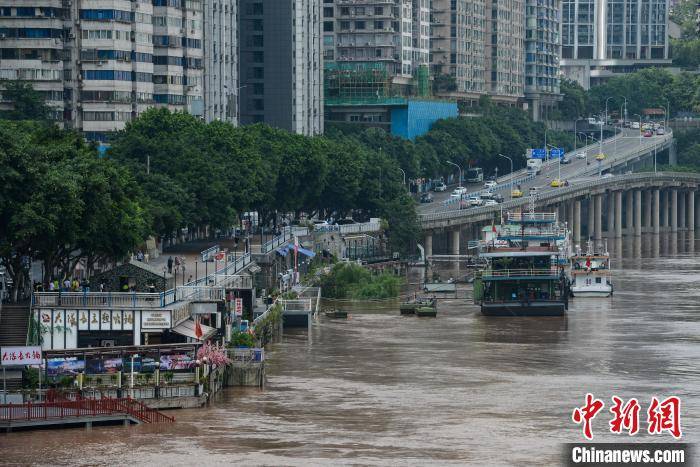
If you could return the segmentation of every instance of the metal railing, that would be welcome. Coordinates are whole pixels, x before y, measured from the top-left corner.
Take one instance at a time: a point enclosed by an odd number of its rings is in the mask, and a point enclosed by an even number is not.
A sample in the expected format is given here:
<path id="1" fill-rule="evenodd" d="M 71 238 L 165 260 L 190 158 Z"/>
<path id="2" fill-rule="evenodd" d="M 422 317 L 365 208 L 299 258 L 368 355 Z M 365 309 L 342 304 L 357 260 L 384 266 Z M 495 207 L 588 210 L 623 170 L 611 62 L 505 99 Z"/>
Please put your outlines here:
<path id="1" fill-rule="evenodd" d="M 557 217 L 556 213 L 534 212 L 536 213 L 524 212 L 510 212 L 507 218 L 508 222 L 547 222 L 552 223 L 556 221 Z"/>
<path id="2" fill-rule="evenodd" d="M 312 305 L 312 299 L 279 299 L 278 302 L 283 306 L 283 312 L 311 312 L 313 308 Z"/>
<path id="3" fill-rule="evenodd" d="M 220 245 L 217 244 L 209 248 L 208 248 L 200 253 L 202 262 L 206 262 L 207 261 L 214 256 L 220 251 Z"/>
<path id="4" fill-rule="evenodd" d="M 696 174 L 676 172 L 650 172 L 644 173 L 626 174 L 608 178 L 601 178 L 588 182 L 584 185 L 572 185 L 545 192 L 538 195 L 537 204 L 541 206 L 555 199 L 569 196 L 573 197 L 588 193 L 594 188 L 609 187 L 620 188 L 620 183 L 644 182 L 662 182 L 666 181 L 700 183 L 700 174 Z M 437 221 L 468 219 L 479 215 L 497 212 L 501 210 L 507 210 L 525 205 L 530 201 L 525 197 L 502 203 L 498 205 L 475 208 L 467 210 L 458 210 L 432 213 L 419 215 L 419 220 L 426 229 L 431 227 L 424 224 Z"/>
<path id="5" fill-rule="evenodd" d="M 53 306 L 64 307 L 93 308 L 159 308 L 172 304 L 175 300 L 175 295 L 174 290 L 165 292 L 153 293 L 119 292 L 34 292 L 32 296 L 32 305 L 39 307 L 49 307 Z"/>
<path id="6" fill-rule="evenodd" d="M 314 227 L 314 231 L 321 232 L 338 232 L 341 234 L 349 234 L 369 232 L 378 232 L 381 228 L 381 221 L 369 221 L 371 222 L 362 223 L 339 225 L 323 225 Z"/>
<path id="7" fill-rule="evenodd" d="M 201 286 L 181 286 L 176 288 L 176 296 L 178 301 L 183 300 L 196 300 L 219 301 L 224 300 L 225 296 L 225 290 L 223 287 Z"/>
<path id="8" fill-rule="evenodd" d="M 277 236 L 261 245 L 260 249 L 261 253 L 265 254 L 280 246 L 285 244 L 292 240 L 294 237 L 293 231 L 285 229 L 279 236 Z"/>
<path id="9" fill-rule="evenodd" d="M 559 272 L 554 269 L 536 269 L 510 269 L 492 270 L 484 271 L 482 275 L 483 278 L 492 277 L 502 278 L 519 277 L 558 277 Z"/>
<path id="10" fill-rule="evenodd" d="M 174 422 L 175 419 L 145 405 L 140 402 L 130 398 L 123 398 L 115 399 L 106 398 L 98 399 L 62 400 L 51 402 L 0 405 L 0 421 L 30 421 L 64 419 L 113 415 L 129 415 L 140 421 L 147 423 Z"/>

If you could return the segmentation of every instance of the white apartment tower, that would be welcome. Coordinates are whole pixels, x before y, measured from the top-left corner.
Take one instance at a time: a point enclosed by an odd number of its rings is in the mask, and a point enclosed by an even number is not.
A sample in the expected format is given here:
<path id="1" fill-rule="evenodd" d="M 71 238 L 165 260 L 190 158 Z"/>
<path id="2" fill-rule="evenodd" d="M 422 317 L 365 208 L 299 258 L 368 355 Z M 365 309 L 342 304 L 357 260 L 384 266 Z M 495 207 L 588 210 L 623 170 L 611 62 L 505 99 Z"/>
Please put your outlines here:
<path id="1" fill-rule="evenodd" d="M 225 92 L 213 92 L 206 96 L 204 91 L 230 83 L 235 90 L 236 75 L 235 53 L 227 51 L 229 66 L 204 72 L 204 11 L 211 12 L 214 6 L 213 0 L 192 0 L 8 0 L 0 0 L 0 78 L 27 80 L 47 98 L 47 103 L 55 109 L 54 117 L 66 126 L 82 131 L 88 139 L 103 141 L 148 108 L 155 106 L 185 111 L 212 120 L 219 113 L 235 115 L 229 107 L 235 100 L 227 100 Z M 224 48 L 235 50 L 235 16 L 235 0 L 217 0 L 217 6 L 224 5 L 224 15 L 218 15 L 209 38 L 218 34 L 229 35 L 222 43 Z M 215 80 L 206 85 L 203 79 L 205 75 Z"/>
<path id="2" fill-rule="evenodd" d="M 238 75 L 238 13 L 238 0 L 206 0 L 204 6 L 204 94 L 204 115 L 207 121 L 218 120 L 227 121 L 237 124 L 238 120 L 238 96 L 239 92 Z"/>

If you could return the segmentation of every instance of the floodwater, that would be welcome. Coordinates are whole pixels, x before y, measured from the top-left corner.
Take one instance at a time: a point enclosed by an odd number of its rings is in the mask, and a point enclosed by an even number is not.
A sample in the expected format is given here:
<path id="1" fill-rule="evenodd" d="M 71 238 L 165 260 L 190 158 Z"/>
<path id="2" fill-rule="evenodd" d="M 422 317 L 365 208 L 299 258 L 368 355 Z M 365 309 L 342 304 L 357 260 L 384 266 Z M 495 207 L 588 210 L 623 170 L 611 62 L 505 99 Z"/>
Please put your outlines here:
<path id="1" fill-rule="evenodd" d="M 484 318 L 469 300 L 446 300 L 440 303 L 438 318 L 400 317 L 396 308 L 354 310 L 347 321 L 322 318 L 312 328 L 310 339 L 304 330 L 293 330 L 270 349 L 267 388 L 229 388 L 205 409 L 175 411 L 176 424 L 26 432 L 0 435 L 0 463 L 48 465 L 288 465 L 360 464 L 365 465 L 427 464 L 490 465 L 560 465 L 561 443 L 582 441 L 581 428 L 571 421 L 572 408 L 582 405 L 587 391 L 607 403 L 593 423 L 595 441 L 628 441 L 628 436 L 608 433 L 610 396 L 635 397 L 642 403 L 642 432 L 646 427 L 646 410 L 650 397 L 676 395 L 682 398 L 682 425 L 685 442 L 697 442 L 700 437 L 700 371 L 700 260 L 693 245 L 682 238 L 647 238 L 614 243 L 615 295 L 610 299 L 574 299 L 566 318 Z M 638 435 L 631 440 L 672 441 L 671 435 Z M 457 277 L 465 272 L 452 267 L 442 273 Z"/>

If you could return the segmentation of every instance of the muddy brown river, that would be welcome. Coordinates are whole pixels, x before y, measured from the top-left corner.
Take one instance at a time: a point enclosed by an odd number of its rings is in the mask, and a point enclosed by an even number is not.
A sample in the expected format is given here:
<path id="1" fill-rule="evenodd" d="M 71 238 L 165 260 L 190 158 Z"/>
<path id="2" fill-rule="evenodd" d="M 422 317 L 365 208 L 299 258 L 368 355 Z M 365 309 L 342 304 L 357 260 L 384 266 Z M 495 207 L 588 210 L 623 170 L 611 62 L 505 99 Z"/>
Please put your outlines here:
<path id="1" fill-rule="evenodd" d="M 582 428 L 571 421 L 572 408 L 582 405 L 588 391 L 607 404 L 593 423 L 595 441 L 628 441 L 627 436 L 608 433 L 610 396 L 637 397 L 642 405 L 642 432 L 650 396 L 681 396 L 683 440 L 695 443 L 700 437 L 700 257 L 682 235 L 677 239 L 627 239 L 614 245 L 615 293 L 611 299 L 574 299 L 565 318 L 484 318 L 468 299 L 442 300 L 437 319 L 399 316 L 397 307 L 354 307 L 348 320 L 319 319 L 308 336 L 305 330 L 291 330 L 268 351 L 268 383 L 265 389 L 230 388 L 203 409 L 174 411 L 176 424 L 33 431 L 0 435 L 0 463 L 26 465 L 278 465 L 360 464 L 365 465 L 560 465 L 561 443 L 582 441 Z M 669 435 L 638 435 L 630 441 L 673 441 Z M 442 274 L 457 277 L 467 272 L 445 263 Z M 470 298 L 469 285 L 460 293 Z"/>

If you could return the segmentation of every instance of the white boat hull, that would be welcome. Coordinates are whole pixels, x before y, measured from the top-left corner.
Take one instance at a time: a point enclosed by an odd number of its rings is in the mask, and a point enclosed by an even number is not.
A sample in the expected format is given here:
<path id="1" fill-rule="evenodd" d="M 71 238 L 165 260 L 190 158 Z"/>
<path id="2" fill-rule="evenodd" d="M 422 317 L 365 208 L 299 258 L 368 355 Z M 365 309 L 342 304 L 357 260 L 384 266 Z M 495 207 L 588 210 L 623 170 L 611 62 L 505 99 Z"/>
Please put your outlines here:
<path id="1" fill-rule="evenodd" d="M 572 287 L 571 291 L 574 297 L 587 298 L 585 297 L 593 298 L 597 297 L 599 298 L 603 298 L 611 296 L 612 292 L 612 288 L 598 289 L 594 289 L 586 287 L 580 288 Z"/>

